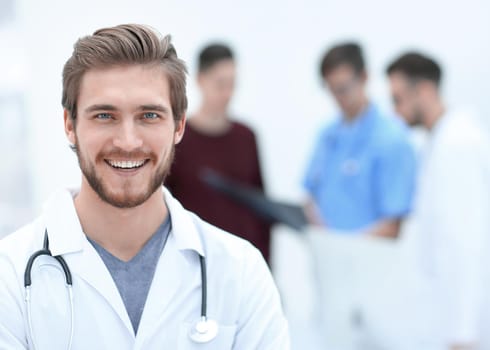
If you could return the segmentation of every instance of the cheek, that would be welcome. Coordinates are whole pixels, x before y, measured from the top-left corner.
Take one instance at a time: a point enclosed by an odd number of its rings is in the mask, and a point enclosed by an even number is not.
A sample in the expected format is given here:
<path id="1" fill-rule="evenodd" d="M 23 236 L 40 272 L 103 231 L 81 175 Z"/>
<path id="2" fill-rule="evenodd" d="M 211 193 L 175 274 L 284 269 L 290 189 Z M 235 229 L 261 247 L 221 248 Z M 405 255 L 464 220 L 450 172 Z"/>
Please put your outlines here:
<path id="1" fill-rule="evenodd" d="M 202 84 L 202 91 L 204 95 L 208 95 L 211 96 L 215 94 L 216 89 L 215 84 L 214 84 L 211 82 L 206 81 L 206 82 Z"/>
<path id="2" fill-rule="evenodd" d="M 176 138 L 175 133 L 171 133 L 167 131 L 165 132 L 162 131 L 161 133 L 157 133 L 147 140 L 148 141 L 147 145 L 153 152 L 157 154 L 164 155 L 168 154 L 170 150 L 174 145 Z"/>
<path id="3" fill-rule="evenodd" d="M 109 147 L 104 147 L 103 137 L 102 139 L 97 133 L 92 133 L 86 132 L 88 133 L 81 133 L 77 135 L 77 145 L 81 153 L 86 156 L 94 157 L 101 152 Z"/>
<path id="4" fill-rule="evenodd" d="M 410 116 L 414 114 L 416 110 L 416 106 L 412 103 L 406 103 L 404 107 L 403 108 L 406 114 L 410 115 Z"/>

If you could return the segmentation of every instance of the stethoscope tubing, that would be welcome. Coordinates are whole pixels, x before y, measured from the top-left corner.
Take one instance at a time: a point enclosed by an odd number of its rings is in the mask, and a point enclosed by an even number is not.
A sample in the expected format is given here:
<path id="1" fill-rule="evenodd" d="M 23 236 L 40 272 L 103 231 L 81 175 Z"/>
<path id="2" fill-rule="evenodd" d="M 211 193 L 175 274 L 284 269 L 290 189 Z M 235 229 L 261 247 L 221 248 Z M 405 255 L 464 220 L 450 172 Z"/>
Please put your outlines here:
<path id="1" fill-rule="evenodd" d="M 44 234 L 43 249 L 35 252 L 29 258 L 24 273 L 25 300 L 26 304 L 28 325 L 29 329 L 32 348 L 34 350 L 36 349 L 32 322 L 31 297 L 31 290 L 32 282 L 31 273 L 33 264 L 38 257 L 45 255 L 50 256 L 57 260 L 62 269 L 65 276 L 65 282 L 69 298 L 71 321 L 69 343 L 67 349 L 70 350 L 73 343 L 75 318 L 74 313 L 73 282 L 70 269 L 63 257 L 59 255 L 53 256 L 49 248 L 49 241 L 48 234 L 46 229 Z M 205 257 L 199 254 L 200 267 L 201 271 L 201 313 L 200 322 L 205 324 L 208 321 L 207 316 L 207 274 Z M 201 342 L 200 341 L 192 339 L 197 342 Z"/>
<path id="2" fill-rule="evenodd" d="M 56 259 L 61 267 L 65 276 L 65 282 L 68 294 L 70 307 L 70 332 L 69 341 L 67 349 L 69 350 L 72 348 L 74 332 L 74 306 L 72 282 L 72 275 L 67 263 L 61 255 L 53 256 L 49 248 L 49 240 L 47 230 L 45 230 L 43 245 L 44 248 L 32 254 L 28 260 L 24 274 L 25 297 L 27 313 L 27 318 L 30 336 L 32 348 L 35 350 L 36 348 L 34 339 L 34 335 L 32 321 L 31 294 L 31 288 L 32 284 L 31 273 L 32 267 L 36 259 L 41 256 L 46 255 L 50 256 Z"/>

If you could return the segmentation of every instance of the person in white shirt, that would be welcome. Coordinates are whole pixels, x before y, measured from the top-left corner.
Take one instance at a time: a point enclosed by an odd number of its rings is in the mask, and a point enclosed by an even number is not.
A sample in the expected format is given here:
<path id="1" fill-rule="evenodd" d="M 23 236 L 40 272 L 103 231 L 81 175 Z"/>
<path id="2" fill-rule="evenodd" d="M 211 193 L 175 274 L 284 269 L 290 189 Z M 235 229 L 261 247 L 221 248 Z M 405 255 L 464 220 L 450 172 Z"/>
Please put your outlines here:
<path id="1" fill-rule="evenodd" d="M 250 244 L 205 222 L 181 206 L 162 185 L 172 163 L 175 145 L 183 138 L 187 103 L 185 83 L 186 71 L 184 62 L 179 59 L 169 36 L 163 37 L 146 26 L 130 24 L 101 29 L 77 41 L 72 55 L 66 63 L 63 72 L 63 103 L 65 132 L 77 156 L 83 176 L 80 189 L 57 191 L 47 203 L 41 216 L 33 223 L 12 234 L 0 242 L 0 349 L 222 349 L 289 349 L 288 330 L 277 291 L 268 268 L 259 251 Z"/>
<path id="2" fill-rule="evenodd" d="M 490 255 L 490 145 L 487 135 L 474 117 L 462 111 L 448 110 L 441 97 L 440 88 L 442 73 L 441 68 L 431 57 L 415 52 L 409 52 L 394 60 L 387 68 L 391 92 L 396 110 L 411 126 L 423 126 L 429 133 L 428 143 L 423 153 L 413 218 L 419 243 L 417 252 L 421 269 L 431 282 L 436 298 L 432 312 L 439 316 L 438 335 L 444 348 L 453 350 L 470 349 L 490 349 L 490 344 L 484 338 L 488 331 L 483 328 L 490 325 L 484 322 L 484 318 L 489 317 L 484 295 L 490 291 L 485 287 L 488 282 L 488 261 L 484 260 Z"/>

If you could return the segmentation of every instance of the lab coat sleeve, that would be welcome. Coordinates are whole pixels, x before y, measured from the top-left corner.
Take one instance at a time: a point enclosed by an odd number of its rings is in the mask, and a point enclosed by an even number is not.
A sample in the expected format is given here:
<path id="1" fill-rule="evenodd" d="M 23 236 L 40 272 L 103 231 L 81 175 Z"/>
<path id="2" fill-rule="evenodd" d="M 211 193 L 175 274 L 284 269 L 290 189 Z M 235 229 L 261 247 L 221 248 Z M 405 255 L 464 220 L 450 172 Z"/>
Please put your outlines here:
<path id="1" fill-rule="evenodd" d="M 435 212 L 431 228 L 437 239 L 435 253 L 436 272 L 440 277 L 441 289 L 444 293 L 441 298 L 445 304 L 444 308 L 448 313 L 445 335 L 449 344 L 462 343 L 474 343 L 478 338 L 478 321 L 481 304 L 483 281 L 485 277 L 484 270 L 486 266 L 484 257 L 488 252 L 488 238 L 490 231 L 488 216 L 490 212 L 490 198 L 489 179 L 484 167 L 484 159 L 478 149 L 469 145 L 460 145 L 443 154 L 437 161 L 437 180 L 434 184 L 433 205 Z"/>
<path id="2" fill-rule="evenodd" d="M 19 350 L 28 348 L 26 339 L 24 319 L 23 320 L 22 304 L 23 300 L 22 293 L 15 271 L 10 261 L 0 252 L 0 349 Z"/>
<path id="3" fill-rule="evenodd" d="M 240 316 L 237 327 L 237 333 L 234 343 L 233 350 L 263 349 L 274 350 L 286 350 L 290 349 L 290 343 L 287 322 L 282 311 L 279 294 L 273 280 L 269 270 L 263 258 L 258 250 L 254 248 L 247 251 L 246 264 L 244 266 L 241 291 L 241 295 Z"/>

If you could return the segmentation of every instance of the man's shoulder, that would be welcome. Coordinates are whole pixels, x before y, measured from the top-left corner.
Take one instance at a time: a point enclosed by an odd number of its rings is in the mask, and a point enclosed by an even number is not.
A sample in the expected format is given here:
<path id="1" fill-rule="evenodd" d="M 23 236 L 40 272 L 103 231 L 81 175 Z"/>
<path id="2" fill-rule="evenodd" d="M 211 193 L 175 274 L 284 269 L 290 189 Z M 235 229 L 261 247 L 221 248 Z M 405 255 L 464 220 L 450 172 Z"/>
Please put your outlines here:
<path id="1" fill-rule="evenodd" d="M 26 240 L 32 239 L 35 230 L 34 228 L 39 220 L 37 219 L 26 224 L 15 231 L 9 234 L 0 240 L 0 250 L 4 250 L 5 248 L 17 245 L 22 242 L 26 242 Z"/>
<path id="2" fill-rule="evenodd" d="M 373 140 L 375 140 L 375 143 L 381 147 L 388 147 L 399 144 L 408 144 L 410 141 L 410 133 L 409 128 L 400 117 L 392 114 L 384 113 L 379 112 L 376 117 L 373 130 Z"/>
<path id="3" fill-rule="evenodd" d="M 318 142 L 322 142 L 336 136 L 339 132 L 339 128 L 342 122 L 342 120 L 340 116 L 334 116 L 336 117 L 330 119 L 319 126 L 316 138 Z"/>
<path id="4" fill-rule="evenodd" d="M 469 145 L 476 146 L 480 144 L 488 145 L 489 140 L 489 136 L 481 122 L 472 112 L 460 109 L 441 117 L 447 120 L 442 119 L 441 121 L 443 124 L 440 129 L 441 137 L 454 144 Z"/>
<path id="5" fill-rule="evenodd" d="M 490 167 L 490 135 L 477 118 L 473 115 L 459 111 L 456 113 L 449 113 L 442 118 L 435 126 L 432 145 L 432 153 L 438 155 L 439 159 L 451 159 L 453 163 L 466 162 L 464 163 L 483 164 L 487 167 Z"/>
<path id="6" fill-rule="evenodd" d="M 375 117 L 375 123 L 374 125 L 376 129 L 387 134 L 408 133 L 409 128 L 403 120 L 403 119 L 395 114 L 377 108 L 374 113 Z"/>
<path id="7" fill-rule="evenodd" d="M 36 229 L 39 225 L 39 219 L 36 220 L 22 227 L 0 240 L 0 258 L 8 261 L 18 270 L 23 269 L 29 257 L 33 252 L 42 248 L 42 242 L 39 240 L 39 247 L 36 246 L 38 233 Z"/>
<path id="8" fill-rule="evenodd" d="M 251 126 L 248 125 L 243 122 L 235 120 L 234 119 L 231 123 L 232 126 L 230 135 L 234 137 L 238 137 L 255 140 L 256 136 L 254 131 Z"/>

